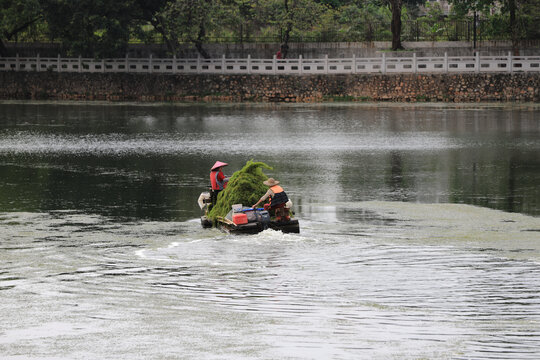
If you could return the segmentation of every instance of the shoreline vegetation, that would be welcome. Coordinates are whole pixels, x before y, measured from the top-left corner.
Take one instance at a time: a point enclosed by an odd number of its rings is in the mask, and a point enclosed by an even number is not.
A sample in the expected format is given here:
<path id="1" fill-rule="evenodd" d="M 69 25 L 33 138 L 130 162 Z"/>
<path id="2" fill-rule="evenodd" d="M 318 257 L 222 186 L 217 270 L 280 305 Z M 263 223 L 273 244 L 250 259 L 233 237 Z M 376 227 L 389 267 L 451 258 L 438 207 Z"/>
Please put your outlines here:
<path id="1" fill-rule="evenodd" d="M 85 1 L 19 0 L 3 2 L 0 8 L 0 56 L 9 56 L 12 51 L 7 43 L 56 43 L 60 55 L 102 58 L 124 57 L 130 44 L 163 44 L 169 56 L 181 57 L 187 43 L 194 48 L 200 57 L 209 58 L 208 44 L 220 44 L 279 43 L 283 59 L 293 55 L 289 45 L 293 43 L 348 42 L 364 42 L 389 41 L 391 51 L 403 50 L 405 41 L 454 41 L 509 40 L 513 51 L 518 51 L 518 43 L 523 40 L 536 40 L 540 37 L 539 22 L 540 4 L 536 0 L 474 1 L 452 0 L 440 3 L 421 0 L 410 1 L 394 0 L 361 1 L 345 0 L 307 0 L 219 1 L 168 0 L 152 1 Z"/>

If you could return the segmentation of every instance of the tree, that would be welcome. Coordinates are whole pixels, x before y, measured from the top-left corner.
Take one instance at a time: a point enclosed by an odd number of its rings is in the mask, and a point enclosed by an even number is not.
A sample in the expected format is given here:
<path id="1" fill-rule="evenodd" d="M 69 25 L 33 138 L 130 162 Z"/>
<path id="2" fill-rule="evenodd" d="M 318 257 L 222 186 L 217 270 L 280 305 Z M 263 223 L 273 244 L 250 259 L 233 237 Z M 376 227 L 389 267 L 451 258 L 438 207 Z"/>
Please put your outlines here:
<path id="1" fill-rule="evenodd" d="M 401 42 L 401 30 L 402 26 L 401 19 L 401 13 L 403 4 L 403 0 L 386 0 L 390 9 L 392 13 L 391 26 L 392 38 L 392 42 L 391 49 L 395 51 L 395 50 L 399 50 L 403 49 Z"/>
<path id="2" fill-rule="evenodd" d="M 512 47 L 517 56 L 518 46 L 519 32 L 517 16 L 518 12 L 518 8 L 521 3 L 526 3 L 528 0 L 503 0 L 501 10 L 504 15 L 508 17 L 508 32 L 510 35 L 512 42 Z M 497 2 L 494 0 L 451 0 L 455 7 L 462 13 L 474 12 L 475 13 L 482 13 L 488 15 L 493 7 L 497 6 Z"/>
<path id="3" fill-rule="evenodd" d="M 288 45 L 291 39 L 294 34 L 303 35 L 315 27 L 327 8 L 323 5 L 312 0 L 268 0 L 260 3 L 261 9 L 260 15 L 262 19 L 267 19 L 266 23 L 277 27 L 280 31 L 280 38 L 282 45 L 283 58 L 287 57 L 288 49 Z"/>
<path id="4" fill-rule="evenodd" d="M 506 0 L 505 5 L 508 10 L 509 14 L 509 30 L 511 35 L 512 43 L 512 47 L 515 55 L 518 55 L 518 29 L 516 19 L 516 0 Z"/>
<path id="5" fill-rule="evenodd" d="M 242 43 L 251 36 L 257 30 L 254 25 L 256 14 L 256 2 L 249 0 L 223 0 L 220 12 L 222 15 L 223 23 L 219 33 L 223 33 L 228 29 L 233 35 L 236 42 Z"/>
<path id="6" fill-rule="evenodd" d="M 7 56 L 8 52 L 3 41 L 9 41 L 27 29 L 34 24 L 42 20 L 42 14 L 40 5 L 38 0 L 0 0 L 0 56 Z"/>
<path id="7" fill-rule="evenodd" d="M 391 11 L 392 15 L 391 21 L 392 43 L 391 49 L 395 51 L 403 49 L 401 41 L 402 21 L 402 12 L 404 4 L 411 6 L 415 6 L 425 2 L 425 0 L 383 0 Z"/>
<path id="8" fill-rule="evenodd" d="M 326 6 L 337 9 L 338 8 L 347 4 L 350 1 L 344 0 L 315 0 L 316 3 L 319 3 Z"/>
<path id="9" fill-rule="evenodd" d="M 222 10 L 221 3 L 216 0 L 175 0 L 167 5 L 155 15 L 159 22 L 160 32 L 163 34 L 171 53 L 175 54 L 178 48 L 179 41 L 188 42 L 193 43 L 199 53 L 205 58 L 209 57 L 203 46 L 208 38 L 208 34 L 217 28 L 222 21 L 220 10 Z"/>
<path id="10" fill-rule="evenodd" d="M 130 1 L 113 2 L 106 0 L 80 0 L 76 1 L 66 0 L 41 0 L 46 20 L 49 25 L 50 37 L 61 41 L 63 50 L 69 55 L 74 56 L 81 55 L 91 57 L 113 57 L 125 53 L 130 36 L 133 19 L 134 3 Z"/>
<path id="11" fill-rule="evenodd" d="M 361 7 L 355 4 L 347 5 L 340 8 L 339 14 L 339 20 L 342 25 L 341 31 L 345 34 L 345 39 L 349 39 L 353 41 L 374 41 L 382 35 L 386 35 L 390 30 L 384 25 L 389 20 L 387 8 L 378 6 L 372 2 L 364 3 Z"/>
<path id="12" fill-rule="evenodd" d="M 134 31 L 137 36 L 141 38 L 150 37 L 154 34 L 152 31 L 146 31 L 142 28 L 148 24 L 152 25 L 154 31 L 161 35 L 170 52 L 174 54 L 175 45 L 170 38 L 166 28 L 165 22 L 161 14 L 174 0 L 135 0 L 135 10 L 133 13 L 134 19 L 139 21 L 135 27 L 134 25 Z"/>
<path id="13" fill-rule="evenodd" d="M 540 26 L 537 25 L 540 24 L 540 0 L 521 0 L 518 9 L 519 18 L 516 20 L 517 26 L 522 28 L 523 32 L 522 37 L 526 39 L 540 39 Z"/>
<path id="14" fill-rule="evenodd" d="M 440 22 L 443 18 L 443 12 L 441 7 L 439 3 L 435 2 L 427 2 L 426 5 L 426 10 L 427 12 L 425 16 L 420 17 L 417 19 L 423 31 L 429 36 L 431 41 L 436 41 L 438 36 L 440 36 L 445 30 L 444 24 L 442 27 Z"/>

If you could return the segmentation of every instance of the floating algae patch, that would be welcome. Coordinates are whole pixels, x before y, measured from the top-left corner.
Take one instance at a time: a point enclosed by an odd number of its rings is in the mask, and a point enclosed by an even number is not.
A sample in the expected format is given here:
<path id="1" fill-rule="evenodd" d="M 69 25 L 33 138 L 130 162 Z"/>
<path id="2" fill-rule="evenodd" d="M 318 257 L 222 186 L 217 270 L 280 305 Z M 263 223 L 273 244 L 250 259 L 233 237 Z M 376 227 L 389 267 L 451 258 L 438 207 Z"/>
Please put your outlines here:
<path id="1" fill-rule="evenodd" d="M 404 241 L 408 244 L 439 245 L 450 246 L 458 248 L 469 248 L 492 252 L 505 257 L 515 259 L 525 259 L 540 261 L 540 243 L 538 233 L 540 226 L 540 218 L 523 214 L 513 213 L 470 205 L 441 203 L 433 204 L 375 201 L 353 203 L 352 207 L 357 208 L 377 214 L 381 219 L 392 219 L 392 241 Z M 380 229 L 382 233 L 391 228 L 386 223 Z"/>
<path id="2" fill-rule="evenodd" d="M 269 178 L 262 171 L 263 168 L 271 170 L 273 168 L 262 162 L 255 162 L 251 160 L 240 170 L 235 172 L 230 179 L 226 188 L 219 193 L 216 205 L 211 210 L 208 214 L 208 218 L 215 219 L 219 216 L 225 217 L 231 209 L 232 205 L 237 204 L 242 204 L 246 207 L 256 203 L 265 193 L 269 189 L 262 183 Z"/>

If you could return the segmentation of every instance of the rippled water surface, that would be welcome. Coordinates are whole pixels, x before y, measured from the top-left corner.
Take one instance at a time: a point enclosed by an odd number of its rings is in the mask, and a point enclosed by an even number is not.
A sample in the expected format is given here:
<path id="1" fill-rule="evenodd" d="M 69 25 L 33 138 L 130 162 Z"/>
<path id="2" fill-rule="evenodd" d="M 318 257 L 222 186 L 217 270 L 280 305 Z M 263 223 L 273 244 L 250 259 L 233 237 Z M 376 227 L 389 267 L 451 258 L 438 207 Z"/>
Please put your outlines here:
<path id="1" fill-rule="evenodd" d="M 536 106 L 436 105 L 312 105 L 290 106 L 242 105 L 180 105 L 0 103 L 0 359 L 506 359 L 540 359 L 540 108 Z M 292 201 L 301 226 L 300 235 L 268 231 L 252 236 L 233 236 L 199 227 L 197 197 L 208 185 L 208 169 L 217 159 L 229 162 L 229 175 L 250 159 L 262 160 L 275 168 L 266 173 L 281 180 Z"/>

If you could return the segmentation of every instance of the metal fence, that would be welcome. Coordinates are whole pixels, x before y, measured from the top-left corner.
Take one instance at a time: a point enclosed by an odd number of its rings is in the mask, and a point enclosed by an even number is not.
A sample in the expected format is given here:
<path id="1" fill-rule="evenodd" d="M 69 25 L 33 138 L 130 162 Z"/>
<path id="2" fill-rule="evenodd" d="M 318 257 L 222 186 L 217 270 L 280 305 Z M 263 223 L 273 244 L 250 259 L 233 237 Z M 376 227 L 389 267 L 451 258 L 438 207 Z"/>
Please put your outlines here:
<path id="1" fill-rule="evenodd" d="M 403 20 L 401 31 L 401 40 L 406 41 L 472 41 L 475 37 L 478 41 L 485 40 L 511 40 L 511 34 L 508 30 L 509 24 L 503 24 L 498 20 L 477 19 L 475 23 L 472 19 L 455 20 L 451 19 L 433 19 L 419 18 L 412 20 Z M 332 29 L 316 31 L 296 32 L 289 35 L 289 43 L 339 42 L 392 41 L 392 36 L 390 22 L 377 20 L 363 24 L 357 29 L 348 31 Z M 232 44 L 249 43 L 280 43 L 284 41 L 284 29 L 274 28 L 264 35 L 255 30 L 242 33 L 231 33 L 227 35 L 221 35 L 211 34 L 205 38 L 205 43 L 209 44 L 220 43 Z M 538 32 L 537 25 L 540 21 L 539 17 L 534 17 L 525 21 L 521 21 L 518 25 L 518 40 L 532 40 L 537 38 Z M 37 42 L 46 43 L 60 42 L 42 33 L 23 34 L 16 37 L 15 43 L 33 43 Z M 133 44 L 165 44 L 163 37 L 157 31 L 146 35 L 146 39 L 140 39 L 134 36 L 128 41 Z M 177 39 L 179 43 L 190 44 L 187 39 Z"/>
<path id="2" fill-rule="evenodd" d="M 540 72 L 540 56 L 512 56 L 510 52 L 505 56 L 481 56 L 477 54 L 473 56 L 450 57 L 446 55 L 441 57 L 417 57 L 415 53 L 410 57 L 388 57 L 384 55 L 376 58 L 361 58 L 355 57 L 334 59 L 326 57 L 319 59 L 305 59 L 301 56 L 293 59 L 256 59 L 249 56 L 244 59 L 229 59 L 224 56 L 216 59 L 204 59 L 152 58 L 134 58 L 106 59 L 100 60 L 85 58 L 62 58 L 22 57 L 0 58 L 0 71 L 35 71 L 94 73 L 142 73 L 173 74 L 250 74 L 283 75 L 340 74 L 357 74 L 422 73 L 453 73 Z"/>

